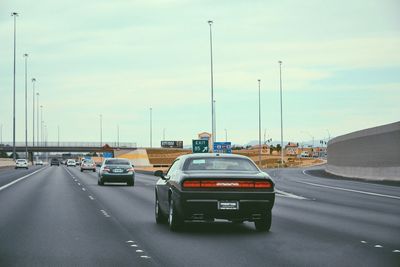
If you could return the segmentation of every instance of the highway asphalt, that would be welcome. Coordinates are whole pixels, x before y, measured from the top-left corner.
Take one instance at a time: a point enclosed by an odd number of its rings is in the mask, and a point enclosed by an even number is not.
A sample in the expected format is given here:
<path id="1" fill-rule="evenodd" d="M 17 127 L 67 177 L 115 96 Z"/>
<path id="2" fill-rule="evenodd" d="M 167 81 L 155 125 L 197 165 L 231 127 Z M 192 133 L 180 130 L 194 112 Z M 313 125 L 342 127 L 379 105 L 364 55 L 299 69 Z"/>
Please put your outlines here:
<path id="1" fill-rule="evenodd" d="M 154 186 L 156 177 L 137 173 L 135 187 L 115 184 L 104 186 L 97 186 L 97 174 L 92 172 L 81 173 L 77 167 L 53 166 L 26 170 L 0 169 L 0 266 L 237 266 L 400 266 L 400 186 L 377 184 L 312 176 L 304 169 L 267 170 L 275 181 L 278 193 L 273 213 L 272 229 L 268 234 L 255 231 L 253 223 L 236 224 L 220 221 L 213 223 L 187 223 L 181 232 L 170 232 L 166 225 L 156 225 L 154 217 Z M 25 177 L 14 184 L 8 185 L 21 177 Z"/>

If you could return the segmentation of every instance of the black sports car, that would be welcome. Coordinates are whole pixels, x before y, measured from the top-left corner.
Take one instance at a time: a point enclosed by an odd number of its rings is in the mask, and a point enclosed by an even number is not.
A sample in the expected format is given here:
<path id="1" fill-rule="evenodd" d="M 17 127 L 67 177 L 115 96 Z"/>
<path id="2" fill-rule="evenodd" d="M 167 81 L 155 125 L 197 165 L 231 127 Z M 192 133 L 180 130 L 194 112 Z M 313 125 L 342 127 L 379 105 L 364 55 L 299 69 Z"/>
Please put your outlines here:
<path id="1" fill-rule="evenodd" d="M 271 224 L 271 212 L 275 199 L 274 182 L 268 175 L 260 170 L 252 160 L 244 156 L 228 154 L 190 154 L 178 157 L 173 163 L 166 174 L 161 171 L 157 171 L 153 174 L 161 178 L 156 182 L 155 193 L 155 215 L 157 223 L 168 222 L 170 230 L 177 230 L 186 221 L 212 221 L 216 219 L 224 219 L 239 223 L 246 221 L 253 221 L 257 230 L 262 231 L 269 231 Z"/>

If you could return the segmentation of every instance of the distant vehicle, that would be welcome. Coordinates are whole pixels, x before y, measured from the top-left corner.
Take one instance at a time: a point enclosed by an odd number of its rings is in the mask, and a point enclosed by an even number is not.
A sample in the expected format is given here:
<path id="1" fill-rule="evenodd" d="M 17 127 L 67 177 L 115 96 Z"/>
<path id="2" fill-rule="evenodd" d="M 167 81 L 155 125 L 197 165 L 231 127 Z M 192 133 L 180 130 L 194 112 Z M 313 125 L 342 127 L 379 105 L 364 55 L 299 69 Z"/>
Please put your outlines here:
<path id="1" fill-rule="evenodd" d="M 43 166 L 43 161 L 41 160 L 39 160 L 35 162 L 35 165 L 38 165 Z"/>
<path id="2" fill-rule="evenodd" d="M 126 159 L 118 158 L 109 158 L 104 160 L 100 168 L 98 176 L 98 185 L 104 185 L 105 182 L 125 182 L 129 186 L 134 186 L 135 178 L 135 173 L 134 168 L 130 161 Z"/>
<path id="3" fill-rule="evenodd" d="M 300 155 L 300 157 L 309 157 L 310 156 L 308 151 L 303 151 Z"/>
<path id="4" fill-rule="evenodd" d="M 28 169 L 28 161 L 25 159 L 17 159 L 16 162 L 15 169 L 21 168 L 25 168 Z"/>
<path id="5" fill-rule="evenodd" d="M 55 158 L 52 158 L 50 162 L 50 163 L 51 166 L 55 165 L 59 166 L 60 164 L 59 160 Z"/>
<path id="6" fill-rule="evenodd" d="M 166 174 L 159 170 L 153 174 L 161 178 L 156 182 L 155 193 L 155 217 L 157 223 L 168 222 L 169 228 L 174 231 L 179 229 L 185 221 L 214 221 L 214 219 L 223 219 L 238 223 L 245 221 L 254 222 L 257 231 L 269 231 L 272 220 L 272 210 L 275 199 L 274 183 L 268 174 L 261 171 L 252 160 L 244 156 L 228 154 L 210 154 L 192 154 L 180 156 L 175 160 Z"/>
<path id="7" fill-rule="evenodd" d="M 89 159 L 83 159 L 81 164 L 80 171 L 82 172 L 86 170 L 90 170 L 94 172 L 96 172 L 96 165 L 94 161 Z"/>
<path id="8" fill-rule="evenodd" d="M 75 160 L 76 164 L 76 166 L 80 166 L 81 165 L 81 161 L 79 160 Z"/>
<path id="9" fill-rule="evenodd" d="M 76 166 L 76 163 L 74 159 L 68 159 L 66 165 L 67 167 L 71 167 L 69 166 L 74 167 Z"/>

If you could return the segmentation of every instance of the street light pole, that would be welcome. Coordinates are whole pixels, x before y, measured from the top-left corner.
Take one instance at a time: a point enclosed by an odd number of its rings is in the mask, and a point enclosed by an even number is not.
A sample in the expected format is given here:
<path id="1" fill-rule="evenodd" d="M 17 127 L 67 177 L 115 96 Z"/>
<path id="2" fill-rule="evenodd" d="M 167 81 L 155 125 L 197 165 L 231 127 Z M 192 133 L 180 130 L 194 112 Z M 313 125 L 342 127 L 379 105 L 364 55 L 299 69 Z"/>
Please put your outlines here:
<path id="1" fill-rule="evenodd" d="M 43 107 L 44 106 L 40 105 L 40 135 L 41 133 L 40 140 L 41 146 L 43 146 Z"/>
<path id="2" fill-rule="evenodd" d="M 258 80 L 258 94 L 259 102 L 258 100 L 259 108 L 259 165 L 261 168 L 261 155 L 262 151 L 261 140 L 261 93 L 260 84 L 261 80 L 259 78 Z"/>
<path id="3" fill-rule="evenodd" d="M 165 141 L 165 130 L 167 129 L 163 128 L 163 141 Z"/>
<path id="4" fill-rule="evenodd" d="M 280 73 L 280 102 L 281 120 L 281 164 L 283 167 L 283 116 L 282 99 L 282 78 L 281 71 L 282 61 L 278 61 L 279 65 Z"/>
<path id="5" fill-rule="evenodd" d="M 119 125 L 117 125 L 117 148 L 119 148 Z"/>
<path id="6" fill-rule="evenodd" d="M 213 144 L 216 140 L 217 131 L 216 126 L 216 100 L 213 101 L 214 115 L 214 129 L 213 140 Z"/>
<path id="7" fill-rule="evenodd" d="M 150 146 L 152 149 L 152 108 L 150 108 Z"/>
<path id="8" fill-rule="evenodd" d="M 37 142 L 36 142 L 38 146 L 40 145 L 39 142 L 40 139 L 39 138 L 40 134 L 39 133 L 40 128 L 39 130 L 39 121 L 40 123 L 39 116 L 39 107 L 40 109 L 39 100 L 39 96 L 40 96 L 39 92 L 36 93 L 37 99 L 37 123 L 36 121 L 37 125 Z"/>
<path id="9" fill-rule="evenodd" d="M 23 56 L 25 59 L 25 157 L 28 161 L 28 141 L 27 118 L 27 61 L 28 55 L 26 52 Z"/>
<path id="10" fill-rule="evenodd" d="M 212 110 L 211 114 L 212 120 L 211 119 L 212 125 L 212 143 L 214 143 L 216 139 L 215 136 L 216 132 L 215 127 L 214 105 L 214 97 L 213 78 L 213 58 L 212 39 L 212 27 L 213 21 L 211 20 L 208 21 L 210 32 L 210 54 L 211 72 L 211 104 Z"/>
<path id="11" fill-rule="evenodd" d="M 35 144 L 35 85 L 36 79 L 34 78 L 31 79 L 32 83 L 33 90 L 32 107 L 32 124 L 33 128 L 32 137 L 32 145 L 34 148 Z"/>
<path id="12" fill-rule="evenodd" d="M 13 71 L 13 158 L 14 162 L 16 159 L 16 155 L 15 138 L 15 125 L 16 127 L 15 118 L 15 108 L 16 102 L 15 97 L 16 93 L 15 92 L 16 80 L 15 75 L 16 77 L 16 17 L 18 16 L 18 12 L 14 12 L 10 15 L 14 17 L 14 55 L 13 60 L 14 58 Z"/>

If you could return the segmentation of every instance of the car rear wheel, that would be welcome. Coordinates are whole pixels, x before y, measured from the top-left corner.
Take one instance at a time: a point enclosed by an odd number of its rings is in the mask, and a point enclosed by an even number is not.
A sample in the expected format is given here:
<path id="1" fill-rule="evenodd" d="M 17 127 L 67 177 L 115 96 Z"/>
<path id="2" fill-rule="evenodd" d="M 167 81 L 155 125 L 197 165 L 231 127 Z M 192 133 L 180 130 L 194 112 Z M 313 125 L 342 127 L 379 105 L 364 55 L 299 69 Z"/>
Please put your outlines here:
<path id="1" fill-rule="evenodd" d="M 156 194 L 155 207 L 155 213 L 156 223 L 159 224 L 165 223 L 167 220 L 166 216 L 163 214 L 160 208 L 159 201 L 157 196 Z"/>
<path id="2" fill-rule="evenodd" d="M 175 231 L 179 230 L 181 227 L 183 223 L 183 221 L 179 216 L 176 210 L 176 208 L 173 200 L 171 199 L 169 207 L 168 223 L 170 230 Z"/>
<path id="3" fill-rule="evenodd" d="M 257 231 L 259 231 L 266 232 L 270 230 L 272 221 L 272 216 L 271 209 L 263 214 L 259 220 L 254 221 L 255 227 Z"/>

